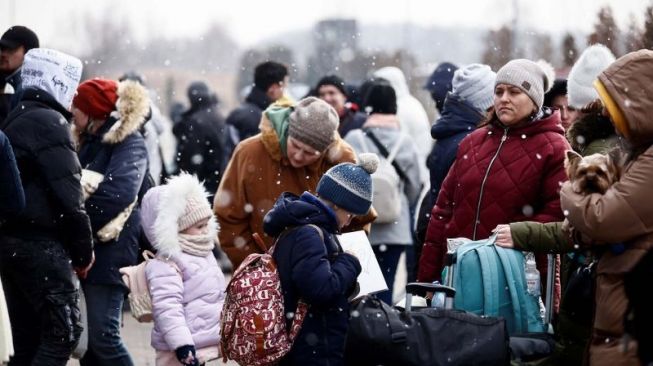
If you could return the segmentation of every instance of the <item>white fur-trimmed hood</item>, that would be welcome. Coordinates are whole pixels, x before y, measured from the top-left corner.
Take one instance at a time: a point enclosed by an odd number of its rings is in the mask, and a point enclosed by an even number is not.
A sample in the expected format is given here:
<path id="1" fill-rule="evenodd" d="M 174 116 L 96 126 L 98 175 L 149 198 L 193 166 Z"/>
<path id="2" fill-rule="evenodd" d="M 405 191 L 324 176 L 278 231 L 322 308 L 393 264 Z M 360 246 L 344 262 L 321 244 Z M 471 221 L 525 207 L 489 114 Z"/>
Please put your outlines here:
<path id="1" fill-rule="evenodd" d="M 105 143 L 115 144 L 121 142 L 128 136 L 139 129 L 145 121 L 150 111 L 150 99 L 147 90 L 137 82 L 129 80 L 119 82 L 117 92 L 118 98 L 116 105 L 117 110 L 110 114 L 117 119 L 118 119 L 102 138 Z"/>
<path id="2" fill-rule="evenodd" d="M 178 220 L 183 215 L 189 197 L 193 197 L 198 201 L 205 201 L 208 206 L 207 193 L 196 177 L 187 173 L 181 173 L 181 175 L 170 178 L 166 184 L 149 190 L 143 199 L 141 210 L 142 225 L 149 240 L 158 253 L 167 257 L 181 253 L 178 234 Z M 217 239 L 218 223 L 213 215 L 208 224 L 210 234 Z"/>

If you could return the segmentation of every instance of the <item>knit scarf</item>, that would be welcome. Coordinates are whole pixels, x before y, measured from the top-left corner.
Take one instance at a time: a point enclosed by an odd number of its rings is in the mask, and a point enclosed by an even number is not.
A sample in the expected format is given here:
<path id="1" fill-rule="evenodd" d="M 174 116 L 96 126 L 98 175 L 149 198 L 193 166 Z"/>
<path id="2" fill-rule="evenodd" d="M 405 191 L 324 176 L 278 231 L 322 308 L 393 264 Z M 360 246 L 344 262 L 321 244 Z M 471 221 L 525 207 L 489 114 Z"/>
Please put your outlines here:
<path id="1" fill-rule="evenodd" d="M 264 112 L 270 122 L 278 137 L 281 150 L 282 154 L 282 158 L 287 156 L 287 142 L 289 126 L 289 119 L 293 109 L 289 107 L 280 106 L 276 104 L 273 104 Z"/>
<path id="2" fill-rule="evenodd" d="M 182 251 L 188 254 L 201 257 L 204 257 L 210 254 L 215 244 L 215 237 L 211 233 L 196 235 L 183 234 L 179 233 L 179 241 Z"/>

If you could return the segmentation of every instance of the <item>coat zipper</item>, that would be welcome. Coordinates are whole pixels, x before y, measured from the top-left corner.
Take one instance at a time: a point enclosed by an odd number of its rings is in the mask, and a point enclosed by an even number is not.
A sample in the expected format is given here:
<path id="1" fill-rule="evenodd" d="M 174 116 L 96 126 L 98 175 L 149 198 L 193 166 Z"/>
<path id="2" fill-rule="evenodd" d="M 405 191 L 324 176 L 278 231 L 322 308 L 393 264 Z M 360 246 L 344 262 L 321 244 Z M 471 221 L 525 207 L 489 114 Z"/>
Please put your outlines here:
<path id="1" fill-rule="evenodd" d="M 476 240 L 476 235 L 480 217 L 480 212 L 483 194 L 485 185 L 491 169 L 501 150 L 504 143 L 507 139 L 508 128 L 504 128 L 504 133 L 502 137 L 498 148 L 496 152 L 491 160 L 487 169 L 481 185 L 477 206 L 476 214 L 475 219 L 472 240 Z"/>

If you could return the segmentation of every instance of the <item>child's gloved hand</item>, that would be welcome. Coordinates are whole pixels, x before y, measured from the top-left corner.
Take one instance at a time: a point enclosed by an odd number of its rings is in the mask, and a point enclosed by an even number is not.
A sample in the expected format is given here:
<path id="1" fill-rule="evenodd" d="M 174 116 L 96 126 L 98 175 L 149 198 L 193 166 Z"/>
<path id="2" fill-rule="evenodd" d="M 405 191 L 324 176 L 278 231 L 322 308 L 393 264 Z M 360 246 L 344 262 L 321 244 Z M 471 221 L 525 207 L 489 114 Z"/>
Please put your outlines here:
<path id="1" fill-rule="evenodd" d="M 191 366 L 200 366 L 199 361 L 196 356 L 196 351 L 194 345 L 185 345 L 176 349 L 175 351 L 177 359 L 184 365 Z"/>

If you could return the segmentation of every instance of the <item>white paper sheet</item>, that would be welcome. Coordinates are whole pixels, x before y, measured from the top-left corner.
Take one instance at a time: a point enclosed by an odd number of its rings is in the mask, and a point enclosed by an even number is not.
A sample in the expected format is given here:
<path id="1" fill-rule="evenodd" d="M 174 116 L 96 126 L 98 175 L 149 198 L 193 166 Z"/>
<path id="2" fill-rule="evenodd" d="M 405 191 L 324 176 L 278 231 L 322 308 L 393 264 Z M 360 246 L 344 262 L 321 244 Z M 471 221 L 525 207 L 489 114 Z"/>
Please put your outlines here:
<path id="1" fill-rule="evenodd" d="M 383 291 L 388 289 L 387 285 L 384 278 L 371 245 L 364 231 L 355 231 L 357 232 L 346 233 L 338 236 L 338 239 L 343 248 L 343 250 L 352 254 L 357 257 L 363 269 L 358 277 L 358 282 L 360 287 L 360 291 L 356 298 Z"/>

